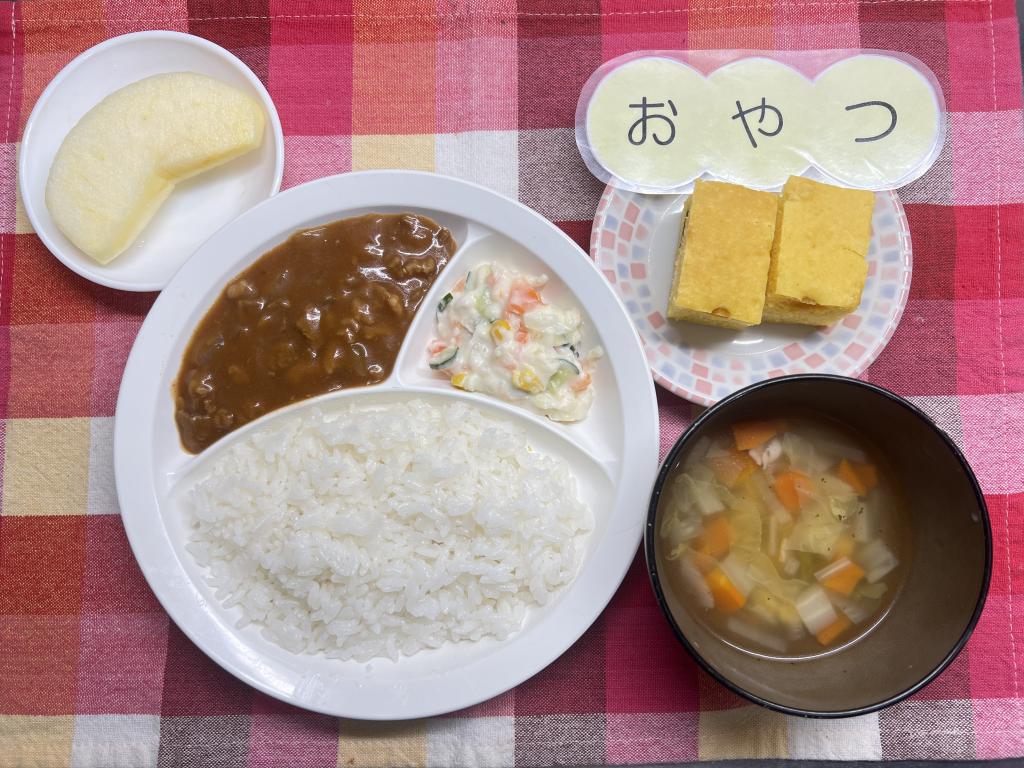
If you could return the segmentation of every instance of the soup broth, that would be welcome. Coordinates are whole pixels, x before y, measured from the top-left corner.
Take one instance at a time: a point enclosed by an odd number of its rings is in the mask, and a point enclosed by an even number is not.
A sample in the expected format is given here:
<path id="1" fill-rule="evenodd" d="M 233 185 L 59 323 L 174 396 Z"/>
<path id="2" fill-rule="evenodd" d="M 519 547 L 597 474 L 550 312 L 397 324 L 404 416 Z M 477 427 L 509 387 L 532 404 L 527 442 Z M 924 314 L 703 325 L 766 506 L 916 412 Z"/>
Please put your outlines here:
<path id="1" fill-rule="evenodd" d="M 797 657 L 817 655 L 849 643 L 868 632 L 887 611 L 902 582 L 908 556 L 900 498 L 892 476 L 868 445 L 831 422 L 805 417 L 737 423 L 721 433 L 697 440 L 666 487 L 657 530 L 666 564 L 668 584 L 693 615 L 735 647 L 760 655 Z"/>

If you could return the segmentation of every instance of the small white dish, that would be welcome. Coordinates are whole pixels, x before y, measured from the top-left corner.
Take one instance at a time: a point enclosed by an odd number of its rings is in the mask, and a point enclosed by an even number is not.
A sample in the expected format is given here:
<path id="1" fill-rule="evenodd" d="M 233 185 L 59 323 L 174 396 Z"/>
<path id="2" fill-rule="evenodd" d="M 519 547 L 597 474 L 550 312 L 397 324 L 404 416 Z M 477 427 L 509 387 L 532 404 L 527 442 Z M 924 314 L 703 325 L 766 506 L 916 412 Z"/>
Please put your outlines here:
<path id="1" fill-rule="evenodd" d="M 433 174 L 381 170 L 327 177 L 285 191 L 239 217 L 204 243 L 159 296 L 136 338 L 122 380 L 115 419 L 114 462 L 119 505 L 130 545 L 148 583 L 177 625 L 214 661 L 250 685 L 294 705 L 336 716 L 386 720 L 425 717 L 460 709 L 496 696 L 535 674 L 560 656 L 597 618 L 619 586 L 638 549 L 658 462 L 658 414 L 654 388 L 637 334 L 614 292 L 584 253 L 557 227 L 526 207 L 477 185 Z M 186 502 L 190 480 L 212 454 L 275 419 L 313 407 L 327 411 L 336 406 L 410 399 L 464 401 L 521 426 L 533 446 L 567 460 L 595 520 L 577 577 L 542 608 L 529 611 L 522 629 L 507 639 L 453 644 L 394 660 L 379 658 L 363 663 L 289 652 L 264 638 L 255 624 L 238 628 L 239 609 L 225 607 L 205 580 L 205 573 L 186 548 L 191 514 Z M 176 429 L 172 389 L 185 349 L 196 326 L 229 280 L 295 231 L 371 211 L 423 213 L 450 229 L 459 248 L 425 297 L 407 333 L 390 376 L 381 384 L 335 391 L 273 411 L 230 434 L 197 456 L 184 452 Z M 428 368 L 426 349 L 434 333 L 438 299 L 474 264 L 498 259 L 520 270 L 549 275 L 545 296 L 557 303 L 574 303 L 582 310 L 586 348 L 600 343 L 606 353 L 593 368 L 595 399 L 589 416 L 576 424 L 559 424 L 493 398 L 452 388 L 447 378 Z"/>
<path id="2" fill-rule="evenodd" d="M 667 311 L 686 195 L 648 195 L 608 186 L 597 208 L 591 238 L 591 256 L 623 302 L 641 338 L 655 381 L 670 391 L 699 405 L 710 406 L 747 385 L 788 374 L 821 373 L 858 376 L 875 360 L 895 332 L 907 301 L 912 273 L 912 257 L 909 225 L 895 190 L 875 193 L 867 278 L 859 308 L 827 328 L 767 323 L 736 331 L 668 319 Z"/>
<path id="3" fill-rule="evenodd" d="M 42 93 L 32 111 L 24 130 L 18 165 L 20 189 L 26 213 L 34 229 L 50 251 L 70 269 L 89 280 L 113 288 L 132 291 L 160 291 L 196 248 L 220 227 L 279 190 L 283 176 L 284 154 L 283 132 L 275 106 L 263 84 L 243 62 L 223 48 L 200 37 L 172 31 L 145 31 L 112 38 L 82 53 L 61 70 Z M 208 75 L 249 93 L 263 104 L 267 118 L 264 140 L 259 149 L 177 186 L 137 240 L 123 253 L 107 265 L 98 264 L 70 242 L 53 222 L 45 203 L 45 188 L 52 162 L 64 138 L 81 117 L 110 93 L 153 74 L 187 71 Z"/>

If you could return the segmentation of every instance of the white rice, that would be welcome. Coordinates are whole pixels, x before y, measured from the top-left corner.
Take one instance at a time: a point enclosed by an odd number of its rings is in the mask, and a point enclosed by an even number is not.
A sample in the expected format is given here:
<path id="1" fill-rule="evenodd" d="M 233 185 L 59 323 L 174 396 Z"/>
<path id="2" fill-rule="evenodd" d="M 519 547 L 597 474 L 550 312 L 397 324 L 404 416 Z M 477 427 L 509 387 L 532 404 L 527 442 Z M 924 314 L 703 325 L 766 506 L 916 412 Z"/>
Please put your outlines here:
<path id="1" fill-rule="evenodd" d="M 267 639 L 295 653 L 320 653 L 339 659 L 397 658 L 451 642 L 507 637 L 521 627 L 528 608 L 542 605 L 576 576 L 592 521 L 591 511 L 578 499 L 574 475 L 564 460 L 532 450 L 521 428 L 460 402 L 439 406 L 420 400 L 385 405 L 353 406 L 329 414 L 315 411 L 283 420 L 255 432 L 212 459 L 190 493 L 192 524 L 189 550 L 203 567 L 219 601 L 242 612 L 239 626 L 255 622 Z"/>

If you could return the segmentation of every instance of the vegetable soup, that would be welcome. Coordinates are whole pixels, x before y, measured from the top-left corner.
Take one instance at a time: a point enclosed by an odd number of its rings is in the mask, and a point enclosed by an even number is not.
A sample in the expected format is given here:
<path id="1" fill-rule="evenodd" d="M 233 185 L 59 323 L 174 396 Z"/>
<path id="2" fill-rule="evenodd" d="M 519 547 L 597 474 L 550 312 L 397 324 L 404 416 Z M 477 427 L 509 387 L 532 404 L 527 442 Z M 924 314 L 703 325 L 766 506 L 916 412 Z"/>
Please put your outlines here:
<path id="1" fill-rule="evenodd" d="M 831 422 L 803 417 L 733 424 L 727 432 L 697 440 L 667 487 L 657 530 L 666 557 L 669 584 L 691 611 L 730 644 L 759 655 L 811 656 L 848 643 L 868 631 L 887 610 L 902 581 L 907 559 L 899 495 L 891 476 L 864 443 Z"/>

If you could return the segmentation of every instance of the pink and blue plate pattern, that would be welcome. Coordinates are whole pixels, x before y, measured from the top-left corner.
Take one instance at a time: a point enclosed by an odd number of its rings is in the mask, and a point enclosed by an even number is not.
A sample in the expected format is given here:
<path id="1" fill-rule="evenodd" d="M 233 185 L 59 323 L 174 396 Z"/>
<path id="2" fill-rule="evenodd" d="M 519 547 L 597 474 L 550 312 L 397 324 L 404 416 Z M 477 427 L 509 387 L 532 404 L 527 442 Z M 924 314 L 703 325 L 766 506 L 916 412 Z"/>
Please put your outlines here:
<path id="1" fill-rule="evenodd" d="M 709 406 L 742 387 L 765 379 L 797 373 L 829 373 L 858 377 L 878 355 L 895 332 L 907 300 L 912 274 L 910 231 L 904 211 L 895 192 L 878 192 L 872 223 L 873 234 L 868 255 L 868 275 L 859 308 L 854 312 L 828 328 L 767 324 L 736 332 L 667 319 L 666 311 L 680 229 L 683 196 L 644 195 L 607 186 L 598 206 L 591 237 L 591 256 L 623 301 L 638 332 L 657 384 L 693 402 Z"/>

